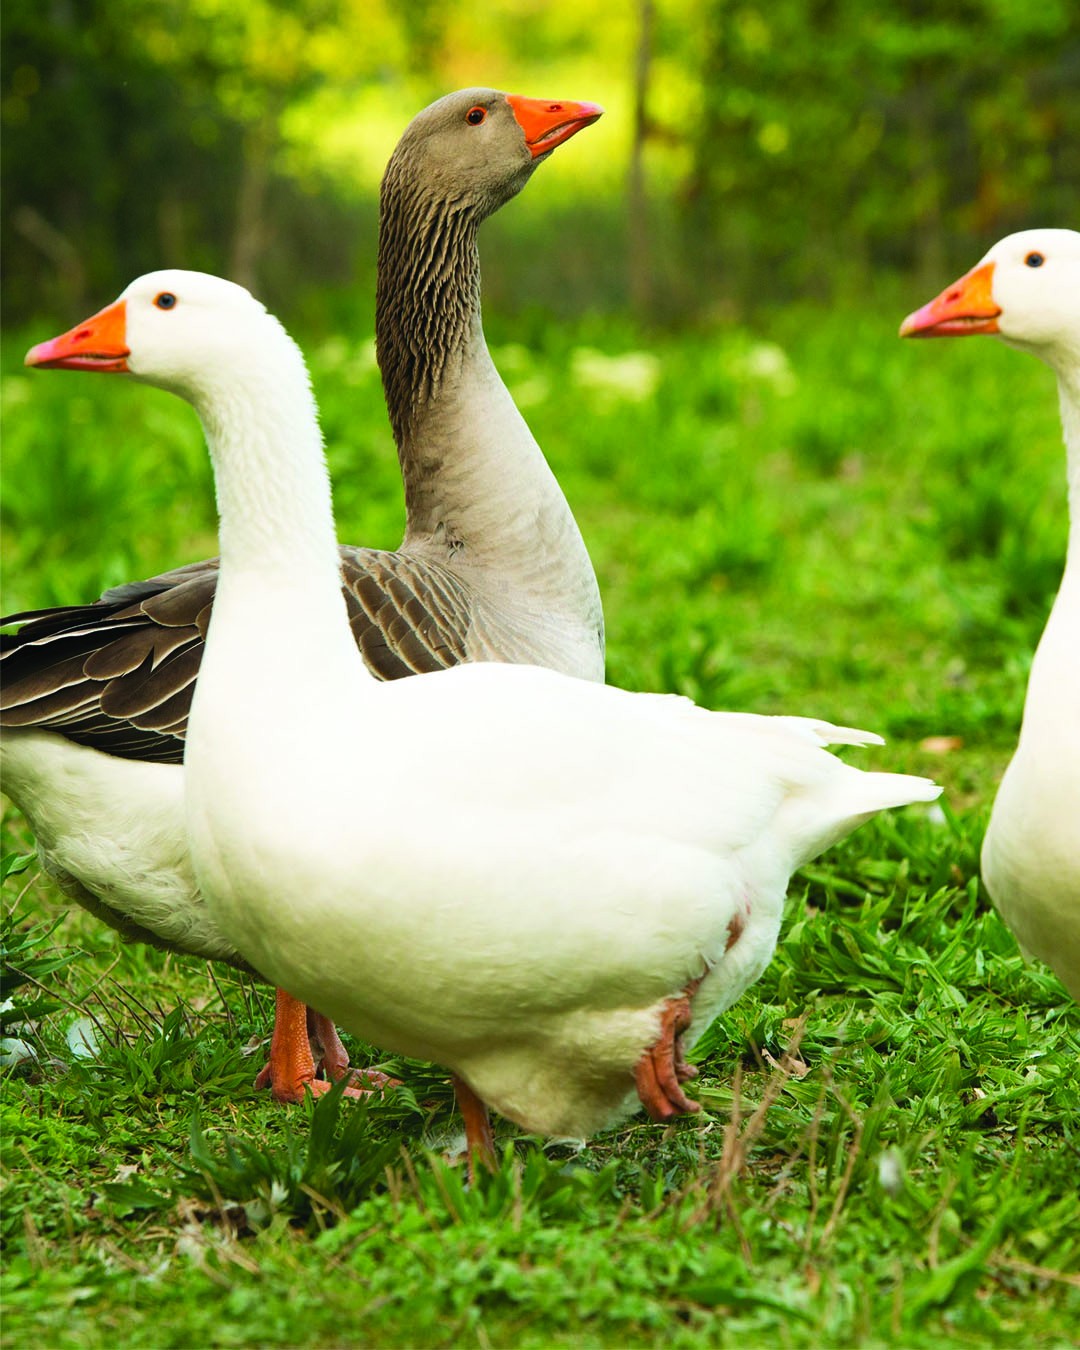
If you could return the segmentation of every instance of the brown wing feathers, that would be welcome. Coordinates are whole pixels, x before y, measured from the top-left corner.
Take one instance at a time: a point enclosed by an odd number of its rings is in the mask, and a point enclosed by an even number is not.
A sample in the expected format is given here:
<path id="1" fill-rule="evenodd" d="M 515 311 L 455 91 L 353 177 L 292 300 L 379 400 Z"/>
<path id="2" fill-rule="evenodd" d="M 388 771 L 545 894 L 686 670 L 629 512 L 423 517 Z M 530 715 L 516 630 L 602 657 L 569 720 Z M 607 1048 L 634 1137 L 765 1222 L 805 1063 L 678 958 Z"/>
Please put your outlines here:
<path id="1" fill-rule="evenodd" d="M 456 578 L 401 554 L 362 549 L 342 550 L 346 594 L 354 636 L 370 670 L 384 680 L 446 668 L 465 660 L 470 618 L 468 592 Z"/>
<path id="2" fill-rule="evenodd" d="M 16 634 L 0 634 L 0 725 L 46 728 L 119 757 L 178 763 L 218 575 L 216 559 L 181 568 L 149 580 L 113 588 L 92 604 L 21 613 L 0 621 L 23 624 Z M 469 591 L 455 576 L 398 553 L 342 548 L 344 590 L 352 629 L 367 666 L 382 680 L 443 669 L 466 659 L 470 617 Z"/>

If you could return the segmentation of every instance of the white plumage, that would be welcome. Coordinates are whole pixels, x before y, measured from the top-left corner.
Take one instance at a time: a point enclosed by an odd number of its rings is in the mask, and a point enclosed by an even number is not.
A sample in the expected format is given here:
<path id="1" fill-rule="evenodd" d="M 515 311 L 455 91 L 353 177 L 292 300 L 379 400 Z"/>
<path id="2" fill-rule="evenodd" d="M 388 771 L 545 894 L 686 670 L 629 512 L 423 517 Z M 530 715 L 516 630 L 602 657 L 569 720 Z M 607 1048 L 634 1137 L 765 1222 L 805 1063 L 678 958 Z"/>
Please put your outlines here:
<path id="1" fill-rule="evenodd" d="M 345 623 L 328 485 L 313 401 L 300 354 L 276 321 L 239 289 L 197 274 L 161 273 L 137 281 L 124 293 L 131 373 L 185 395 L 201 413 L 214 462 L 221 519 L 221 578 L 191 716 L 184 772 L 190 845 L 199 884 L 217 923 L 255 967 L 369 1041 L 447 1065 L 474 1093 L 526 1128 L 548 1133 L 587 1135 L 631 1109 L 638 1066 L 658 1046 L 673 1002 L 689 1000 L 691 1038 L 759 976 L 773 953 L 790 872 L 880 809 L 938 796 L 929 780 L 855 770 L 823 749 L 828 742 L 865 743 L 875 736 L 808 720 L 706 712 L 679 698 L 625 693 L 533 667 L 476 664 L 381 686 L 367 673 Z M 285 605 L 293 617 L 288 643 L 277 641 L 266 618 Z M 666 1046 L 672 1068 L 683 1068 L 678 1034 Z M 178 297 L 164 313 L 153 301 L 163 289 Z"/>
<path id="2" fill-rule="evenodd" d="M 1018 746 L 999 787 L 982 851 L 983 880 L 996 906 L 1026 952 L 1048 963 L 1076 999 L 1080 999 L 1080 232 L 1044 229 L 1015 233 L 996 244 L 972 271 L 903 323 L 903 336 L 957 336 L 972 333 L 997 333 L 1007 344 L 1040 356 L 1057 374 L 1067 457 L 1070 529 L 1067 559 L 1061 585 L 1032 664 Z"/>

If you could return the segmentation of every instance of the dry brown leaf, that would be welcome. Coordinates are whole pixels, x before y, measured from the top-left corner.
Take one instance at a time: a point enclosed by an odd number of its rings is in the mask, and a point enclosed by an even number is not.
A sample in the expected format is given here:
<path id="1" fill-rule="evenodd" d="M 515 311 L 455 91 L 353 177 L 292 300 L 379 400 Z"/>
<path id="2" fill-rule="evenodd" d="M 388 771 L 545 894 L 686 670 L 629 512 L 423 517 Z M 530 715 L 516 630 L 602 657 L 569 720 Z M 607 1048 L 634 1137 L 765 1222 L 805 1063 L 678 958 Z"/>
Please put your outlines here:
<path id="1" fill-rule="evenodd" d="M 925 752 L 937 755 L 945 755 L 962 748 L 964 744 L 964 737 L 953 735 L 938 735 L 925 738 L 919 743 L 919 748 Z"/>

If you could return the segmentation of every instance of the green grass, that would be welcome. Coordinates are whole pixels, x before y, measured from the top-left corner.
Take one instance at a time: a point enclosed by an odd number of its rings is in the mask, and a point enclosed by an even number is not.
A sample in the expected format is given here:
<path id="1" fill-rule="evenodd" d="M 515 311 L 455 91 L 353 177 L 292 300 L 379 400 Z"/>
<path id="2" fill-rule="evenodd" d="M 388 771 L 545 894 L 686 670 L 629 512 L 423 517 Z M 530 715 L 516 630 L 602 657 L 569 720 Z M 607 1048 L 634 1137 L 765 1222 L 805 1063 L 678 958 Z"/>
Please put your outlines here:
<path id="1" fill-rule="evenodd" d="M 978 845 L 995 784 L 1015 740 L 1027 667 L 1061 570 L 1065 535 L 1064 469 L 1052 379 L 1039 365 L 986 341 L 901 345 L 892 334 L 910 296 L 877 297 L 861 311 L 787 310 L 747 330 L 647 336 L 609 319 L 555 327 L 536 314 L 488 324 L 491 344 L 578 514 L 606 596 L 611 680 L 631 687 L 682 691 L 712 706 L 811 713 L 882 731 L 890 744 L 858 762 L 933 774 L 950 790 L 946 814 L 906 811 L 872 823 L 796 878 L 778 955 L 764 979 L 699 1042 L 701 1116 L 665 1130 L 639 1119 L 578 1149 L 500 1130 L 501 1171 L 470 1189 L 442 1157 L 459 1137 L 449 1088 L 438 1071 L 351 1045 L 354 1062 L 389 1064 L 406 1086 L 367 1107 L 333 1099 L 284 1111 L 250 1089 L 272 1016 L 270 992 L 221 970 L 121 944 L 87 915 L 69 909 L 33 865 L 8 877 L 7 960 L 29 978 L 11 986 L 3 1033 L 33 1042 L 38 1060 L 6 1072 L 3 1088 L 5 1335 L 10 1346 L 1069 1345 L 1080 1321 L 1079 1011 L 1045 968 L 1027 965 L 977 887 Z M 194 416 L 164 394 L 90 376 L 24 374 L 17 363 L 49 326 L 4 344 L 5 608 L 65 602 L 215 551 L 210 478 Z M 307 343 L 330 449 L 342 539 L 393 547 L 401 531 L 400 488 L 366 330 Z M 653 352 L 656 369 L 606 364 L 593 353 Z M 4 817 L 4 853 L 32 848 L 14 811 Z M 641 401 L 619 391 L 619 379 L 656 382 Z M 925 738 L 962 737 L 960 748 L 934 754 Z"/>

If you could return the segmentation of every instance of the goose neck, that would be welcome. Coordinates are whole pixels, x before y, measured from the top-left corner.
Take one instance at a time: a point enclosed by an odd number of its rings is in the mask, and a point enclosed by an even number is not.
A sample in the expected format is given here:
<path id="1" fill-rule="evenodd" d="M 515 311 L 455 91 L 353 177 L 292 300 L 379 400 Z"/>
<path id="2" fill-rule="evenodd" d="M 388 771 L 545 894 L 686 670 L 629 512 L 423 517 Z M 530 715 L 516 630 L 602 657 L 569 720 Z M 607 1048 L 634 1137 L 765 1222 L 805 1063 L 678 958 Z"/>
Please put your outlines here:
<path id="1" fill-rule="evenodd" d="M 1076 572 L 1080 567 L 1080 359 L 1059 371 L 1059 388 L 1061 417 L 1066 448 L 1069 508 L 1070 518 L 1067 569 Z"/>
<path id="2" fill-rule="evenodd" d="M 465 203 L 435 196 L 412 181 L 393 160 L 384 179 L 381 196 L 376 313 L 376 347 L 388 410 L 404 471 L 427 406 L 438 400 L 448 382 L 456 382 L 467 346 L 484 343 L 480 321 L 480 267 L 476 235 L 478 222 L 474 211 Z"/>
<path id="3" fill-rule="evenodd" d="M 305 588 L 317 605 L 319 596 L 331 597 L 340 610 L 340 564 L 336 543 L 330 487 L 315 403 L 300 353 L 293 347 L 289 360 L 267 365 L 244 380 L 234 379 L 226 390 L 205 388 L 194 401 L 202 422 L 213 464 L 219 516 L 222 587 L 232 587 L 239 577 L 270 587 L 288 583 L 290 589 Z"/>
<path id="4" fill-rule="evenodd" d="M 483 332 L 477 230 L 485 211 L 473 202 L 433 195 L 408 174 L 408 164 L 392 159 L 382 186 L 376 321 L 377 353 L 402 472 L 407 520 L 402 550 L 426 561 L 451 568 L 479 593 L 489 591 L 501 612 L 516 604 L 573 630 L 590 650 L 589 669 L 594 672 L 602 623 L 599 593 L 590 560 L 568 504 L 530 430 L 494 366 Z"/>
<path id="5" fill-rule="evenodd" d="M 1058 366 L 1061 413 L 1067 452 L 1069 507 L 1069 536 L 1064 574 L 1032 663 L 1025 703 L 1019 755 L 1027 751 L 1037 758 L 1025 762 L 1036 764 L 1072 763 L 1069 757 L 1079 749 L 1080 723 L 1076 714 L 1076 673 L 1080 656 L 1080 361 Z"/>
<path id="6" fill-rule="evenodd" d="M 482 325 L 477 209 L 425 192 L 392 160 L 382 188 L 376 322 L 377 352 L 389 414 L 399 454 L 407 509 L 406 545 L 435 540 L 435 552 L 448 562 L 467 544 L 472 557 L 485 552 L 505 563 L 520 527 L 528 529 L 521 547 L 535 545 L 538 527 L 561 533 L 570 511 L 537 444 L 494 366 Z"/>

